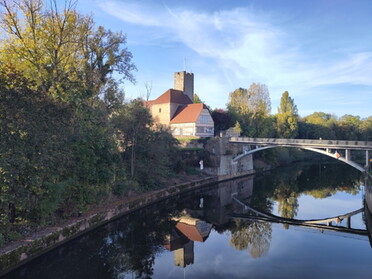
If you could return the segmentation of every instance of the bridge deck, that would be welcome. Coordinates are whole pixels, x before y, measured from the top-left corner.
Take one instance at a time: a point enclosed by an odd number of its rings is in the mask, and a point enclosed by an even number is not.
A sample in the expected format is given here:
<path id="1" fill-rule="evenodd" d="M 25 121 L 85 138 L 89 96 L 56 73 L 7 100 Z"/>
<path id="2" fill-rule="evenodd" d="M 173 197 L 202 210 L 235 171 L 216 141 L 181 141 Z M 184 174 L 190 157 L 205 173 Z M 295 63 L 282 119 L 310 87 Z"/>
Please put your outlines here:
<path id="1" fill-rule="evenodd" d="M 275 145 L 297 147 L 295 146 L 302 147 L 327 148 L 334 149 L 342 149 L 365 150 L 372 150 L 372 141 L 356 141 L 334 140 L 328 140 L 322 139 L 318 140 L 308 139 L 293 139 L 271 138 L 259 138 L 237 137 L 231 137 L 228 142 L 235 143 L 249 144 L 260 145 Z"/>

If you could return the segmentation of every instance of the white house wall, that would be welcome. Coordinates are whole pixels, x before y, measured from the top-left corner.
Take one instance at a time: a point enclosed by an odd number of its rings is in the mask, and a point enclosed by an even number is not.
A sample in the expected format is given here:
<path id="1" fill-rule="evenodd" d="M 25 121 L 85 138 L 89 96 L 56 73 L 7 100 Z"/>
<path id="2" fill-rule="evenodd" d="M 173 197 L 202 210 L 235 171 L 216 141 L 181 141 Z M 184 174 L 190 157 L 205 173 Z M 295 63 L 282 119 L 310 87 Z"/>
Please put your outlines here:
<path id="1" fill-rule="evenodd" d="M 190 136 L 209 137 L 213 137 L 214 135 L 214 123 L 212 118 L 208 110 L 207 109 L 203 109 L 198 118 L 196 122 L 197 123 L 192 122 L 188 123 L 180 123 L 170 124 L 173 136 Z"/>
<path id="2" fill-rule="evenodd" d="M 203 109 L 200 114 L 197 120 L 196 125 L 196 129 L 195 136 L 206 137 L 213 137 L 214 135 L 214 123 L 212 118 L 208 109 Z"/>
<path id="3" fill-rule="evenodd" d="M 195 123 L 178 123 L 176 124 L 172 124 L 170 125 L 172 132 L 173 135 L 176 136 L 196 136 L 196 127 Z"/>

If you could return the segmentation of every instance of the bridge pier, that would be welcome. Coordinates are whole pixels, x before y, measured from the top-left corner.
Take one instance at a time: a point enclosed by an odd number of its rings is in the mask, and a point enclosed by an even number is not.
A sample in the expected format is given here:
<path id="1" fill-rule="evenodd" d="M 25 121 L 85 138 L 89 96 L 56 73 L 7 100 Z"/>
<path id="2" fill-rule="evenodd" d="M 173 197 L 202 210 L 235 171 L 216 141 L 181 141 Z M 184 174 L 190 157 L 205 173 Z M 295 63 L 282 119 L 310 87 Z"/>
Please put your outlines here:
<path id="1" fill-rule="evenodd" d="M 347 228 L 351 228 L 351 216 L 350 216 L 346 218 L 346 226 Z"/>
<path id="2" fill-rule="evenodd" d="M 253 159 L 252 155 L 249 155 L 250 148 L 250 144 L 234 145 L 229 144 L 229 138 L 225 137 L 216 137 L 210 139 L 204 147 L 207 152 L 208 150 L 209 158 L 209 164 L 204 168 L 204 172 L 208 174 L 218 176 L 218 180 L 233 178 L 254 173 L 253 163 Z M 240 154 L 245 154 L 243 160 L 233 161 L 233 158 Z"/>
<path id="3" fill-rule="evenodd" d="M 345 149 L 345 159 L 348 161 L 350 161 L 350 149 Z"/>
<path id="4" fill-rule="evenodd" d="M 365 168 L 368 169 L 369 165 L 369 150 L 366 150 L 366 157 L 365 164 Z"/>

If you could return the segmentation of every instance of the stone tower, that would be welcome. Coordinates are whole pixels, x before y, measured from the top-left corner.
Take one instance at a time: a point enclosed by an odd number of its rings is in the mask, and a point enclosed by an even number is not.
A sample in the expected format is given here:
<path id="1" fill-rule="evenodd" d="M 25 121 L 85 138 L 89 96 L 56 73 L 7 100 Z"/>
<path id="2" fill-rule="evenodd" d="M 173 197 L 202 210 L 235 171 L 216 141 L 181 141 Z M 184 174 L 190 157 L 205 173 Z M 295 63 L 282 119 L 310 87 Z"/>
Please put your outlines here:
<path id="1" fill-rule="evenodd" d="M 183 91 L 183 93 L 189 97 L 192 102 L 193 102 L 194 94 L 194 74 L 192 73 L 187 73 L 186 71 L 182 71 L 180 72 L 175 72 L 174 77 L 174 89 L 178 90 Z"/>

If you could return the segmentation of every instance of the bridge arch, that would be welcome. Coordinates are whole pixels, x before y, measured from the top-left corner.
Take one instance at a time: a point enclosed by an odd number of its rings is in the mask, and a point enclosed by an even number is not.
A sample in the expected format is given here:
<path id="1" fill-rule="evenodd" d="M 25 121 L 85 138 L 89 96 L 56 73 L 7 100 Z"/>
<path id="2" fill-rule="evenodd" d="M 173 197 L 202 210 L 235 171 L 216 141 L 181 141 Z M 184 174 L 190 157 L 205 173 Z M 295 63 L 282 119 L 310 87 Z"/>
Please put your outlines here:
<path id="1" fill-rule="evenodd" d="M 283 145 L 267 145 L 269 146 L 264 146 L 244 152 L 244 153 L 237 156 L 233 158 L 233 162 L 235 162 L 243 158 L 244 157 L 263 150 L 268 149 L 282 147 L 289 147 L 293 148 L 293 147 L 311 151 L 319 153 L 343 162 L 353 167 L 362 172 L 363 172 L 367 171 L 362 166 L 354 162 L 355 161 L 347 160 L 346 158 L 342 157 L 337 158 L 335 154 L 333 153 L 328 152 L 325 150 L 320 149 L 316 148 L 299 146 Z"/>

